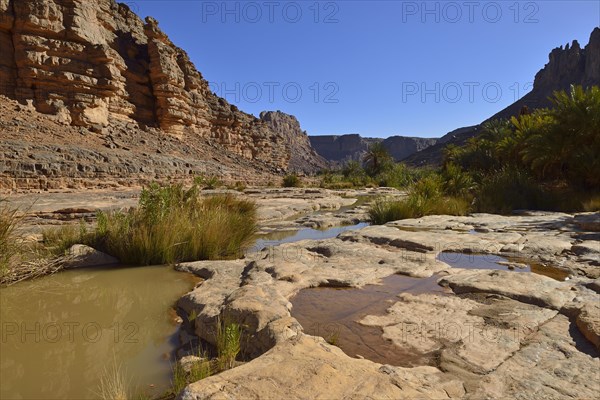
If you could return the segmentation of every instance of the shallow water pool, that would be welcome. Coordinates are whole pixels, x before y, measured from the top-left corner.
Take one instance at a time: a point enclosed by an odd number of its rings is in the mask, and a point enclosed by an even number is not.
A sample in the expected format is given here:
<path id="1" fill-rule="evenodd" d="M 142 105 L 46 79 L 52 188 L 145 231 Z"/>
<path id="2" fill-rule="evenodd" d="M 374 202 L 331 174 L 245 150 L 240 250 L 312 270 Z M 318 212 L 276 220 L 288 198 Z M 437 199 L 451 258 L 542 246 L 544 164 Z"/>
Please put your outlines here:
<path id="1" fill-rule="evenodd" d="M 20 283 L 0 290 L 0 318 L 2 330 L 0 360 L 0 399 L 83 399 L 100 398 L 100 377 L 119 368 L 131 390 L 161 395 L 170 385 L 172 355 L 177 345 L 176 334 L 178 327 L 169 311 L 178 298 L 193 287 L 193 277 L 164 266 L 153 267 L 81 269 L 68 271 L 34 281 Z"/>

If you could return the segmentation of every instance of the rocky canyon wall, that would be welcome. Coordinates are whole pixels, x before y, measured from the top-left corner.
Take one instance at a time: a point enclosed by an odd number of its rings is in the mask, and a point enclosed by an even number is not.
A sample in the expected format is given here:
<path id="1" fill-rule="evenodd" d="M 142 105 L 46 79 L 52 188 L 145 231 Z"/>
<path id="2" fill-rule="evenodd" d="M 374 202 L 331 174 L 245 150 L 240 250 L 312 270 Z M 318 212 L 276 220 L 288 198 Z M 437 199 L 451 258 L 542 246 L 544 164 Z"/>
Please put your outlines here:
<path id="1" fill-rule="evenodd" d="M 260 119 L 266 123 L 274 131 L 282 136 L 286 145 L 290 152 L 290 157 L 288 169 L 293 172 L 316 172 L 329 166 L 327 161 L 317 153 L 312 146 L 306 131 L 302 130 L 299 122 L 295 116 L 284 113 L 280 111 L 265 111 L 260 114 Z"/>
<path id="2" fill-rule="evenodd" d="M 209 140 L 246 159 L 266 164 L 275 172 L 287 169 L 290 155 L 283 136 L 258 118 L 242 112 L 211 92 L 208 83 L 196 69 L 186 53 L 171 42 L 152 17 L 143 21 L 126 6 L 111 0 L 0 0 L 0 94 L 25 104 L 30 102 L 38 112 L 54 115 L 64 124 L 86 127 L 106 127 L 114 122 L 133 123 L 142 128 L 157 128 L 184 141 L 193 142 L 197 139 Z"/>

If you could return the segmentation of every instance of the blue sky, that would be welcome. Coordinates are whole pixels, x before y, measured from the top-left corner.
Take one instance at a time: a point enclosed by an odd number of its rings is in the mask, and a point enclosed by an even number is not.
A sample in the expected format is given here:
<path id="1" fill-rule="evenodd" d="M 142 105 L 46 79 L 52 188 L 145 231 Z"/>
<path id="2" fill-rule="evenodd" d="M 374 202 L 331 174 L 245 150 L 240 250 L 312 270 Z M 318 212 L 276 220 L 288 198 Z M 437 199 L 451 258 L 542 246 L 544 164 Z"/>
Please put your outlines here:
<path id="1" fill-rule="evenodd" d="M 547 63 L 549 50 L 576 40 L 585 45 L 593 28 L 600 25 L 600 0 L 576 1 L 323 1 L 250 1 L 137 0 L 125 2 L 142 17 L 153 16 L 176 45 L 186 50 L 215 92 L 244 111 L 257 115 L 263 110 L 279 110 L 295 115 L 310 135 L 358 133 L 364 136 L 383 137 L 394 135 L 437 137 L 459 127 L 477 124 L 513 102 L 530 90 L 535 73 Z"/>

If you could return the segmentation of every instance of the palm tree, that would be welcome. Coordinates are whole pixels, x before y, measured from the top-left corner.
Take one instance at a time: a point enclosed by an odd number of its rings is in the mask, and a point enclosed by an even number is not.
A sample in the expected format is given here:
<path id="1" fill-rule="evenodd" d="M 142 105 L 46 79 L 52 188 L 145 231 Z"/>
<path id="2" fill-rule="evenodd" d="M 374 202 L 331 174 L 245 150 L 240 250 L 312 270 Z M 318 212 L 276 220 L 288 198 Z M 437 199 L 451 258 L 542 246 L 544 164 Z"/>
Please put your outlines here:
<path id="1" fill-rule="evenodd" d="M 535 127 L 531 135 L 526 139 L 524 148 L 521 153 L 525 162 L 529 163 L 533 171 L 545 178 L 556 179 L 566 179 L 572 183 L 577 183 L 584 186 L 593 187 L 599 183 L 600 172 L 598 159 L 600 159 L 600 89 L 595 87 L 585 90 L 580 86 L 572 86 L 570 93 L 562 92 L 556 92 L 552 100 L 554 108 L 547 112 L 547 118 Z"/>
<path id="2" fill-rule="evenodd" d="M 386 148 L 385 148 L 381 142 L 377 142 L 370 145 L 367 152 L 363 158 L 363 162 L 367 171 L 372 175 L 380 173 L 385 165 L 390 163 L 392 159 Z"/>

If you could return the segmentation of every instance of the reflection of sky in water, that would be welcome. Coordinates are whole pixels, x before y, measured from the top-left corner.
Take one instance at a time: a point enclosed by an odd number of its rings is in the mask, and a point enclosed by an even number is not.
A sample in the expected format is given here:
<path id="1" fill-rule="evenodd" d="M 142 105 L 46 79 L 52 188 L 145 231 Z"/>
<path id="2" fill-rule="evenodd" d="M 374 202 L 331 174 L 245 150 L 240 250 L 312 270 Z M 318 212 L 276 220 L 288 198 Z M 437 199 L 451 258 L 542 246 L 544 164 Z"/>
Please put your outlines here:
<path id="1" fill-rule="evenodd" d="M 500 262 L 507 262 L 507 259 L 496 255 L 486 254 L 473 254 L 454 252 L 442 252 L 438 255 L 437 259 L 454 267 L 468 269 L 502 269 L 506 270 L 509 268 L 505 265 L 497 264 Z M 524 269 L 517 269 L 520 271 L 530 271 L 529 266 Z"/>
<path id="2" fill-rule="evenodd" d="M 550 266 L 546 266 L 529 261 L 516 259 L 512 260 L 497 255 L 489 254 L 474 254 L 455 252 L 440 252 L 437 259 L 455 268 L 472 269 L 505 270 L 510 270 L 514 272 L 531 272 L 546 276 L 563 282 L 569 273 Z M 513 268 L 509 268 L 509 266 L 501 263 L 506 263 L 513 264 Z M 515 266 L 515 263 L 522 264 L 523 267 Z"/>
<path id="3" fill-rule="evenodd" d="M 321 230 L 309 228 L 304 228 L 297 231 L 290 231 L 290 236 L 276 239 L 268 239 L 269 235 L 263 235 L 266 237 L 258 239 L 252 247 L 247 251 L 254 252 L 258 252 L 267 247 L 274 246 L 285 243 L 290 243 L 305 240 L 319 240 L 333 238 L 346 231 L 363 228 L 369 225 L 368 223 L 358 223 L 360 224 L 332 228 L 325 230 Z M 281 233 L 277 233 L 278 236 L 281 236 Z"/>

